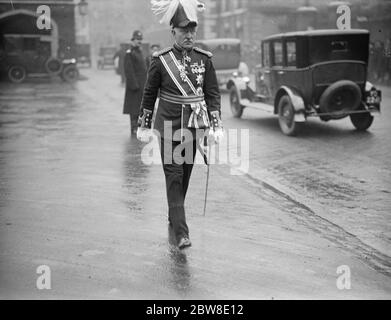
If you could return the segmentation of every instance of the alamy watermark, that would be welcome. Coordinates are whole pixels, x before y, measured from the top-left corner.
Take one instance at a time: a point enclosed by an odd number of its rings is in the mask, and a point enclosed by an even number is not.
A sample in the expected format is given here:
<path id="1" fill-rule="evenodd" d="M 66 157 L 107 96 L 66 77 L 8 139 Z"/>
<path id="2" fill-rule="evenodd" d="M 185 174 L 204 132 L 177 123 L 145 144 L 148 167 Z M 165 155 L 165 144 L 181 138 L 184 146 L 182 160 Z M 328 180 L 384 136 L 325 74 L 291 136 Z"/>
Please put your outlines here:
<path id="1" fill-rule="evenodd" d="M 51 288 L 51 270 L 49 266 L 45 265 L 41 265 L 37 267 L 36 272 L 39 275 L 36 281 L 36 286 L 38 290 L 50 290 Z"/>
<path id="2" fill-rule="evenodd" d="M 217 144 L 213 142 L 213 138 L 209 138 L 209 130 L 197 129 L 195 137 L 194 132 L 188 129 L 180 129 L 175 131 L 173 135 L 170 129 L 170 121 L 165 121 L 165 127 L 163 140 L 157 130 L 152 130 L 149 142 L 143 148 L 141 152 L 141 160 L 146 165 L 160 164 L 162 162 L 165 164 L 174 164 L 193 163 L 194 148 L 200 151 L 202 157 L 196 157 L 194 164 L 202 164 L 206 156 L 208 164 L 215 165 L 229 165 L 231 175 L 243 175 L 249 172 L 249 153 L 250 155 L 249 142 L 250 138 L 249 129 L 232 129 L 224 130 L 224 138 Z M 172 139 L 181 141 L 183 142 L 173 148 L 171 143 Z M 160 154 L 160 147 L 159 143 L 163 143 L 164 147 L 163 158 Z M 208 146 L 203 145 L 204 137 L 208 138 Z M 166 143 L 163 141 L 170 141 Z M 193 143 L 194 139 L 196 143 Z"/>
<path id="3" fill-rule="evenodd" d="M 45 5 L 41 5 L 37 7 L 37 11 L 36 12 L 38 16 L 37 18 L 36 25 L 39 30 L 50 30 L 51 28 L 51 10 L 49 6 Z"/>
<path id="4" fill-rule="evenodd" d="M 336 25 L 339 30 L 350 30 L 351 28 L 351 10 L 349 6 L 347 5 L 341 5 L 337 7 L 337 11 L 336 11 L 340 16 L 337 18 Z"/>
<path id="5" fill-rule="evenodd" d="M 351 271 L 349 266 L 345 265 L 342 265 L 338 267 L 336 272 L 338 276 L 336 283 L 337 288 L 340 290 L 350 290 L 351 288 Z"/>

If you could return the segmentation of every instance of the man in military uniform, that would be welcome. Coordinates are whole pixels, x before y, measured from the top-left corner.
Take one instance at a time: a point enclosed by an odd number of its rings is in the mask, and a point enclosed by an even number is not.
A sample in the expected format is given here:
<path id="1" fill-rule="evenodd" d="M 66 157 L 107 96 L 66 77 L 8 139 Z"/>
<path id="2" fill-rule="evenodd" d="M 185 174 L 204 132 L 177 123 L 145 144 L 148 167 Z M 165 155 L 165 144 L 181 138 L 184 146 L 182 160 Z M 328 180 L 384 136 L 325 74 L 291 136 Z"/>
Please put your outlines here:
<path id="1" fill-rule="evenodd" d="M 211 53 L 200 49 L 193 46 L 198 23 L 196 14 L 198 2 L 191 0 L 179 0 L 177 8 L 173 16 L 165 17 L 171 26 L 171 32 L 175 42 L 173 46 L 155 53 L 152 58 L 141 106 L 140 119 L 140 127 L 137 134 L 140 141 L 149 141 L 148 134 L 151 128 L 152 116 L 156 98 L 160 97 L 155 120 L 154 128 L 160 136 L 160 149 L 166 183 L 166 190 L 169 210 L 168 218 L 180 249 L 191 246 L 188 227 L 186 221 L 184 203 L 189 183 L 198 142 L 197 130 L 210 128 L 216 142 L 222 137 L 222 125 L 220 117 L 220 109 L 221 99 Z M 180 155 L 185 157 L 185 162 L 177 161 L 175 153 L 179 145 Z M 154 5 L 158 5 L 158 1 L 154 1 Z M 190 150 L 190 156 L 186 151 Z"/>
<path id="2" fill-rule="evenodd" d="M 131 48 L 126 51 L 124 62 L 124 69 L 126 80 L 125 98 L 123 110 L 123 114 L 129 114 L 130 118 L 131 134 L 136 134 L 141 101 L 147 74 L 147 70 L 144 56 L 141 48 L 141 44 L 143 39 L 141 31 L 135 30 L 131 42 Z"/>

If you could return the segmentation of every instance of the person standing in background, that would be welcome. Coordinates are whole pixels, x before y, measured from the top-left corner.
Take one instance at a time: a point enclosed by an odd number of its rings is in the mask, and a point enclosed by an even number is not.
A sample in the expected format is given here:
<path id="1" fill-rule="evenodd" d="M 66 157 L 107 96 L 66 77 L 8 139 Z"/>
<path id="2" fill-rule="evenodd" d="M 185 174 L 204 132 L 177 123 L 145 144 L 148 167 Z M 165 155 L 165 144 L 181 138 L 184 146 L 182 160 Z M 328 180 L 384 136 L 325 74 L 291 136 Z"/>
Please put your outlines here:
<path id="1" fill-rule="evenodd" d="M 141 48 L 143 37 L 141 31 L 135 30 L 131 40 L 131 48 L 126 51 L 124 62 L 124 72 L 126 81 L 125 98 L 123 109 L 123 114 L 129 114 L 130 118 L 130 125 L 131 135 L 136 135 L 138 124 L 138 119 L 143 92 L 147 76 L 147 70 L 146 61 Z"/>

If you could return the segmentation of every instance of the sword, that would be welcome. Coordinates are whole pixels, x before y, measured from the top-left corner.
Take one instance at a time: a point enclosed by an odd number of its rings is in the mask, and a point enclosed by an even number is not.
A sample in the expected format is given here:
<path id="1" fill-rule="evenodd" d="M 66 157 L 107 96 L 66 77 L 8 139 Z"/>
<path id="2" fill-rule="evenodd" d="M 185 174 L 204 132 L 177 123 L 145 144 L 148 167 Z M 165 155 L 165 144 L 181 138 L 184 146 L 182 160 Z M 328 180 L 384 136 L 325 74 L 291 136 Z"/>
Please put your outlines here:
<path id="1" fill-rule="evenodd" d="M 204 147 L 206 147 L 208 146 L 208 151 L 207 149 L 208 155 L 204 154 L 206 153 L 203 154 L 204 158 L 204 161 L 207 166 L 207 172 L 206 185 L 205 192 L 204 205 L 203 216 L 206 216 L 206 209 L 208 190 L 209 183 L 210 169 L 210 165 L 208 157 L 210 158 L 210 148 L 208 145 L 208 144 L 207 137 L 204 137 Z"/>

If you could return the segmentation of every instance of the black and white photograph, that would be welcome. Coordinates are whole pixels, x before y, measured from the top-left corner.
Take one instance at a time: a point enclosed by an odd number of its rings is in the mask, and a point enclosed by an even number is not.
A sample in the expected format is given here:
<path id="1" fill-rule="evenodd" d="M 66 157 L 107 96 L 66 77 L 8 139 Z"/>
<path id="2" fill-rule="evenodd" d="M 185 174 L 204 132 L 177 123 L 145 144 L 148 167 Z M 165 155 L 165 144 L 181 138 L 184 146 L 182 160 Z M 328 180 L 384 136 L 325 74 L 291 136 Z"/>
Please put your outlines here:
<path id="1" fill-rule="evenodd" d="M 214 316 L 249 319 L 245 301 L 296 300 L 391 300 L 391 0 L 46 0 L 0 0 L 0 300 L 108 300 L 145 301 L 139 310 L 146 319 L 178 319 Z"/>

